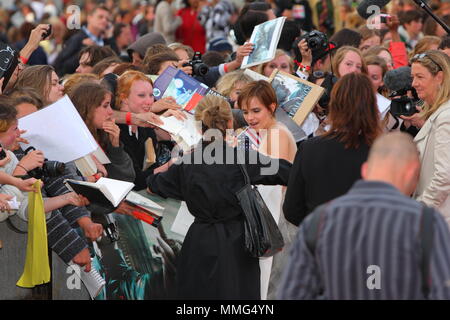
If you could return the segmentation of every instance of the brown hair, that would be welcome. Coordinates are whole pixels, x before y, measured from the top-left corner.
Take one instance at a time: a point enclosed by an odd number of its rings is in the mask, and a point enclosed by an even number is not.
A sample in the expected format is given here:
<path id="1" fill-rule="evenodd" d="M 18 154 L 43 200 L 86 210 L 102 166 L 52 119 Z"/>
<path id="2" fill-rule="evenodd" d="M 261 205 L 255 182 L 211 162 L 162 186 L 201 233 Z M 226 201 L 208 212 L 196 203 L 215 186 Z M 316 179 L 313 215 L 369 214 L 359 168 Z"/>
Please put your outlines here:
<path id="1" fill-rule="evenodd" d="M 93 66 L 93 68 L 91 72 L 96 75 L 101 76 L 104 71 L 109 67 L 114 64 L 118 65 L 122 63 L 122 61 L 119 57 L 115 56 L 112 56 L 105 58 L 100 61 Z"/>
<path id="2" fill-rule="evenodd" d="M 94 113 L 96 109 L 101 105 L 106 95 L 111 95 L 111 92 L 101 85 L 93 82 L 85 82 L 74 88 L 69 95 L 69 97 L 78 111 L 92 135 L 102 148 L 105 148 L 108 144 L 108 137 L 107 133 L 94 127 L 93 123 Z"/>
<path id="3" fill-rule="evenodd" d="M 117 57 L 116 53 L 110 48 L 112 47 L 107 46 L 89 45 L 91 46 L 84 47 L 79 53 L 79 59 L 81 58 L 83 54 L 88 53 L 89 58 L 89 62 L 85 64 L 92 67 L 94 66 L 99 62 L 106 58 L 111 57 Z"/>
<path id="4" fill-rule="evenodd" d="M 12 105 L 16 107 L 18 105 L 24 103 L 28 103 L 34 105 L 37 109 L 41 109 L 44 106 L 42 97 L 34 88 L 28 87 L 19 87 L 21 88 L 16 88 L 10 92 L 8 96 L 11 98 L 12 104 Z"/>
<path id="5" fill-rule="evenodd" d="M 17 119 L 16 120 L 17 113 L 16 109 L 11 105 L 11 101 L 9 97 L 1 96 L 0 97 L 0 132 L 6 132 Z"/>
<path id="6" fill-rule="evenodd" d="M 169 53 L 173 52 L 167 45 L 159 43 L 152 45 L 151 46 L 147 48 L 143 61 L 144 65 L 145 63 L 145 61 L 147 61 L 154 55 L 166 52 L 170 52 Z"/>
<path id="7" fill-rule="evenodd" d="M 433 45 L 439 46 L 442 40 L 440 37 L 434 36 L 424 36 L 423 38 L 418 41 L 413 50 L 409 53 L 408 58 L 411 59 L 417 54 L 419 54 L 429 50 L 431 50 L 430 46 Z"/>
<path id="8" fill-rule="evenodd" d="M 278 107 L 277 98 L 275 92 L 271 85 L 267 81 L 263 80 L 258 81 L 250 82 L 243 87 L 237 101 L 238 101 L 238 108 L 241 109 L 247 108 L 249 103 L 252 98 L 257 98 L 273 115 L 274 111 L 270 109 L 270 105 L 274 103 Z"/>
<path id="9" fill-rule="evenodd" d="M 138 66 L 135 65 L 131 63 L 126 62 L 120 64 L 114 68 L 113 73 L 119 76 L 126 72 L 131 70 L 143 72 L 143 74 L 145 70 L 142 67 Z"/>
<path id="10" fill-rule="evenodd" d="M 203 131 L 205 131 L 208 129 L 217 129 L 221 132 L 223 137 L 227 136 L 226 135 L 226 131 L 228 127 L 228 121 L 233 119 L 231 108 L 227 101 L 220 97 L 209 95 L 201 100 L 195 109 L 195 121 L 202 121 Z"/>
<path id="11" fill-rule="evenodd" d="M 26 87 L 30 87 L 36 90 L 42 97 L 45 105 L 49 104 L 48 98 L 51 88 L 51 80 L 52 72 L 54 72 L 54 68 L 49 65 L 34 65 L 26 68 L 19 74 L 18 79 L 14 87 L 17 88 Z"/>
<path id="12" fill-rule="evenodd" d="M 170 52 L 164 52 L 150 56 L 148 59 L 144 59 L 143 64 L 147 69 L 147 73 L 151 75 L 156 75 L 159 71 L 162 64 L 167 61 L 173 61 L 178 62 L 179 60 L 178 56 L 172 51 Z"/>
<path id="13" fill-rule="evenodd" d="M 95 74 L 89 73 L 75 73 L 70 75 L 65 79 L 63 80 L 64 92 L 66 94 L 70 94 L 73 89 L 81 83 L 88 82 L 97 82 L 101 79 Z"/>
<path id="14" fill-rule="evenodd" d="M 359 56 L 361 60 L 361 71 L 363 74 L 367 74 L 367 67 L 365 63 L 360 50 L 354 47 L 350 46 L 344 46 L 340 48 L 339 48 L 336 52 L 332 59 L 332 68 L 335 73 L 337 77 L 341 77 L 338 70 L 339 68 L 340 63 L 344 60 L 345 55 L 350 51 L 354 52 L 359 55 Z"/>
<path id="15" fill-rule="evenodd" d="M 367 67 L 370 65 L 380 66 L 382 73 L 382 78 L 384 78 L 384 76 L 388 70 L 388 68 L 386 62 L 383 58 L 380 57 L 375 55 L 370 55 L 372 56 L 365 56 L 364 59 Z M 387 96 L 387 88 L 383 86 L 380 88 L 378 88 L 378 92 L 383 95 Z"/>
<path id="16" fill-rule="evenodd" d="M 358 148 L 362 141 L 370 146 L 381 132 L 380 117 L 378 110 L 376 97 L 370 80 L 366 74 L 351 73 L 342 77 L 334 86 L 331 93 L 331 97 L 329 105 L 329 113 L 328 118 L 332 127 L 324 136 L 335 138 L 344 143 L 346 148 Z"/>

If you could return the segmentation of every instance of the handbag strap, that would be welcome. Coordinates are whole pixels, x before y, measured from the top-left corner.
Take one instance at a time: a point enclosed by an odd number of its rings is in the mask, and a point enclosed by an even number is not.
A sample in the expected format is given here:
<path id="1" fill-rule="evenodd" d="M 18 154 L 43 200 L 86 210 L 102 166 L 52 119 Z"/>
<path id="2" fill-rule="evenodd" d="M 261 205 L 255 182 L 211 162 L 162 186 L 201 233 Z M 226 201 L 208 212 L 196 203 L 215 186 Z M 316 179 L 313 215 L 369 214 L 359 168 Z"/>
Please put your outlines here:
<path id="1" fill-rule="evenodd" d="M 238 163 L 240 164 L 238 164 L 241 171 L 244 177 L 244 178 L 246 185 L 251 185 L 251 181 L 247 171 L 244 164 Z"/>

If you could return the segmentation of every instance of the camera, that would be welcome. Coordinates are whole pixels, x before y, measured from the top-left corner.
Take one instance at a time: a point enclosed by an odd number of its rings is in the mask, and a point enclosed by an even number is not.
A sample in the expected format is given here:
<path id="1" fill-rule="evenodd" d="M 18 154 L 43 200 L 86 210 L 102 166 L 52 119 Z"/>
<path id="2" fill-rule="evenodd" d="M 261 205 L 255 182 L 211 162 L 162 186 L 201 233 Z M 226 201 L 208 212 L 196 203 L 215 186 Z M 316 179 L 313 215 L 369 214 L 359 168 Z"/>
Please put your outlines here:
<path id="1" fill-rule="evenodd" d="M 6 153 L 2 146 L 0 144 L 0 148 L 2 148 L 2 150 L 0 152 L 0 160 L 4 159 L 6 157 Z"/>
<path id="2" fill-rule="evenodd" d="M 202 62 L 201 57 L 201 53 L 196 51 L 192 59 L 188 62 L 183 64 L 183 67 L 187 66 L 191 66 L 192 68 L 192 75 L 195 76 L 204 76 L 208 73 L 209 69 L 209 68 L 206 64 Z"/>
<path id="3" fill-rule="evenodd" d="M 46 158 L 42 167 L 37 167 L 29 171 L 28 172 L 28 176 L 25 178 L 30 178 L 30 177 L 38 179 L 43 179 L 48 178 L 57 177 L 63 174 L 65 169 L 65 164 L 61 162 L 57 161 L 50 161 Z M 37 150 L 33 147 L 30 147 L 25 150 L 25 154 L 33 150 Z"/>
<path id="4" fill-rule="evenodd" d="M 391 101 L 390 112 L 392 115 L 397 117 L 402 115 L 405 116 L 410 116 L 419 111 L 416 108 L 418 102 L 420 101 L 414 88 L 406 88 L 408 89 L 403 89 L 392 93 L 390 96 L 391 97 L 400 95 L 400 98 L 396 98 Z M 411 91 L 413 98 L 407 96 L 407 91 Z"/>
<path id="5" fill-rule="evenodd" d="M 304 37 L 308 45 L 308 46 L 312 51 L 312 52 L 320 50 L 327 50 L 329 43 L 326 35 L 320 31 L 314 30 L 306 34 L 305 37 Z"/>

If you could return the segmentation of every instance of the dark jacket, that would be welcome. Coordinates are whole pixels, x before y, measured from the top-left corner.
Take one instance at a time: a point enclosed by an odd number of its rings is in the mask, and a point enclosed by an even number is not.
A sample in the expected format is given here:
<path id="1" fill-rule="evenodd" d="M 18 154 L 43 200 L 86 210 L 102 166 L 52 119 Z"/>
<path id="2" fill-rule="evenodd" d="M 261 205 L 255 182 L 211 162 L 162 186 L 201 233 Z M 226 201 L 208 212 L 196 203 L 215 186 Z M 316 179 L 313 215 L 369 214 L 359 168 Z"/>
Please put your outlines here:
<path id="1" fill-rule="evenodd" d="M 185 156 L 183 163 L 179 164 L 174 164 L 165 172 L 150 176 L 148 180 L 148 185 L 151 191 L 161 196 L 185 201 L 189 210 L 196 219 L 189 229 L 184 241 L 177 263 L 177 279 L 178 297 L 186 299 L 260 299 L 260 280 L 259 259 L 251 257 L 244 249 L 244 216 L 235 193 L 244 186 L 244 178 L 237 164 L 209 164 L 203 163 L 195 164 L 195 159 L 207 160 L 196 152 L 207 152 L 205 148 L 198 147 L 193 153 Z M 284 160 L 276 160 L 261 156 L 255 164 L 245 164 L 252 184 L 286 185 L 291 164 Z M 236 150 L 222 145 L 217 148 L 224 148 L 223 158 L 216 159 L 224 163 L 231 158 L 225 158 L 227 153 L 237 159 Z M 279 164 L 278 171 L 265 175 L 261 168 L 270 166 L 261 163 L 273 163 Z"/>
<path id="2" fill-rule="evenodd" d="M 89 37 L 82 29 L 76 33 L 68 39 L 66 41 L 63 45 L 63 49 L 62 50 L 57 57 L 54 63 L 55 70 L 59 77 L 61 77 L 66 74 L 71 74 L 75 72 L 79 64 L 79 53 L 84 46 L 82 42 L 85 39 Z M 111 45 L 112 39 L 104 39 L 104 45 Z"/>
<path id="3" fill-rule="evenodd" d="M 293 224 L 298 226 L 308 214 L 318 206 L 346 193 L 350 189 L 354 182 L 361 178 L 361 165 L 366 161 L 370 147 L 362 142 L 358 149 L 346 149 L 344 143 L 340 142 L 336 138 L 320 137 L 315 137 L 301 143 L 297 152 L 291 171 L 288 185 L 283 206 L 283 211 L 287 220 Z"/>

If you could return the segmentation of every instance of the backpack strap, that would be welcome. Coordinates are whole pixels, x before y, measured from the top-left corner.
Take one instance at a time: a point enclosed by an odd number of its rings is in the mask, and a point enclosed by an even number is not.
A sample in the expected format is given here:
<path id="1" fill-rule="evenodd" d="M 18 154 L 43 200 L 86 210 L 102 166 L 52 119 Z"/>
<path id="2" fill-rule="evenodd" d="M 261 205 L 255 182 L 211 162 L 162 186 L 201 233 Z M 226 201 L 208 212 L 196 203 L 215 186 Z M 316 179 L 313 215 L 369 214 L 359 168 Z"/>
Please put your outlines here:
<path id="1" fill-rule="evenodd" d="M 420 263 L 422 279 L 422 292 L 427 300 L 430 291 L 431 279 L 430 274 L 431 254 L 434 235 L 434 220 L 433 213 L 434 209 L 427 206 L 423 205 L 421 220 L 420 231 L 419 237 L 421 242 L 421 259 Z"/>

